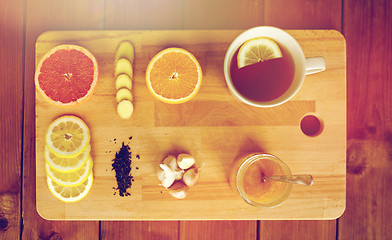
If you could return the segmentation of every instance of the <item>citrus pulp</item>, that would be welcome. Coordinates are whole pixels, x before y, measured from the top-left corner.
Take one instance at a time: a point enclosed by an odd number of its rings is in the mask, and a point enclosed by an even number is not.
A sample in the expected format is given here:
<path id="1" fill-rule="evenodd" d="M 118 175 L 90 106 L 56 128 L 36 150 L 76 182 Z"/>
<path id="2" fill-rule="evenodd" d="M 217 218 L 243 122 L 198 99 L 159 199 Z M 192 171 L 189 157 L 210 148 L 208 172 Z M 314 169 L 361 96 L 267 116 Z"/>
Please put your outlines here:
<path id="1" fill-rule="evenodd" d="M 35 84 L 38 91 L 48 102 L 57 106 L 68 107 L 77 105 L 87 100 L 92 94 L 98 79 L 98 65 L 94 56 L 86 49 L 80 46 L 74 45 L 60 45 L 55 47 L 45 54 L 40 61 L 37 66 L 35 74 Z"/>
<path id="2" fill-rule="evenodd" d="M 155 55 L 150 62 L 146 71 L 146 83 L 148 88 L 154 97 L 163 102 L 172 104 L 183 103 L 190 100 L 196 95 L 200 88 L 202 80 L 202 71 L 199 63 L 195 57 L 191 53 L 184 49 L 178 48 L 167 48 Z"/>
<path id="3" fill-rule="evenodd" d="M 240 68 L 260 62 L 266 61 L 271 59 L 280 58 L 282 57 L 282 53 L 277 43 L 273 40 L 269 38 L 263 37 L 255 38 L 246 41 L 240 48 L 238 52 L 237 58 L 238 68 Z"/>

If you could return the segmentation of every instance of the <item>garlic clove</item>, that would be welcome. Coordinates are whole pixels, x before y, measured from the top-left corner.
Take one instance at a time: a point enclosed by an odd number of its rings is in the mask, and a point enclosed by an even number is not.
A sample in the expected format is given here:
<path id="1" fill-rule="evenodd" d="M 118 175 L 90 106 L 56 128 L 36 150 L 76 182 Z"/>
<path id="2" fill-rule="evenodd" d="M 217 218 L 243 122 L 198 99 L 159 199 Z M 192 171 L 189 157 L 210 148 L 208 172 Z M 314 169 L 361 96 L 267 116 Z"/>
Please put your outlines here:
<path id="1" fill-rule="evenodd" d="M 178 170 L 177 161 L 175 157 L 176 156 L 170 155 L 168 156 L 163 160 L 163 164 L 167 165 L 168 166 L 174 171 Z"/>
<path id="2" fill-rule="evenodd" d="M 191 168 L 186 171 L 183 176 L 183 181 L 186 185 L 190 187 L 195 185 L 198 180 L 199 176 L 199 174 L 198 169 L 194 168 Z"/>
<path id="3" fill-rule="evenodd" d="M 157 174 L 158 178 L 160 181 L 162 183 L 166 177 L 166 175 L 163 169 L 162 168 L 158 168 L 157 170 Z"/>
<path id="4" fill-rule="evenodd" d="M 157 170 L 157 175 L 162 184 L 165 188 L 169 188 L 174 182 L 176 178 L 176 174 L 175 171 L 171 170 L 168 166 L 164 164 L 160 164 L 160 169 Z"/>
<path id="5" fill-rule="evenodd" d="M 175 172 L 175 180 L 180 180 L 182 178 L 184 171 L 185 170 L 180 169 L 177 164 L 177 160 L 174 155 L 169 155 L 163 160 L 163 164 L 167 165 L 169 168 Z"/>
<path id="6" fill-rule="evenodd" d="M 179 179 L 183 178 L 184 170 L 180 169 L 178 170 L 176 170 L 175 173 L 175 180 L 181 180 Z"/>
<path id="7" fill-rule="evenodd" d="M 180 168 L 184 170 L 188 169 L 194 165 L 195 164 L 195 160 L 194 157 L 188 154 L 179 154 L 177 157 L 177 164 Z"/>
<path id="8" fill-rule="evenodd" d="M 174 197 L 178 199 L 182 199 L 186 197 L 187 195 L 187 189 L 188 189 L 186 185 L 181 181 L 176 181 L 172 186 L 168 188 L 168 192 Z"/>

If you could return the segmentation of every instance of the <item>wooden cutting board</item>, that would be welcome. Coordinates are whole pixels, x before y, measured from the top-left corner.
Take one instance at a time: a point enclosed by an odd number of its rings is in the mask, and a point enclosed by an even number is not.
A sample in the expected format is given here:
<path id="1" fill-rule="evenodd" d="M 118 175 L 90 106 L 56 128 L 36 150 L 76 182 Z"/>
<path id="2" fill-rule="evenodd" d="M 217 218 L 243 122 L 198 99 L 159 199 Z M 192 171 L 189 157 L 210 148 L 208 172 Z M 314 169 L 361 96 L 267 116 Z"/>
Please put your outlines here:
<path id="1" fill-rule="evenodd" d="M 226 50 L 230 44 L 243 30 L 176 30 L 172 31 L 55 31 L 43 33 L 36 41 L 36 65 L 44 54 L 53 47 L 60 44 L 74 44 L 83 46 L 92 52 L 97 59 L 100 70 L 98 84 L 92 97 L 83 105 L 66 109 L 49 105 L 36 91 L 36 203 L 39 214 L 46 219 L 84 219 L 163 220 L 186 219 L 336 219 L 344 212 L 346 199 L 346 51 L 344 38 L 339 32 L 331 30 L 292 30 L 288 31 L 299 43 L 303 49 L 306 57 L 323 56 L 326 61 L 327 70 L 318 74 L 307 76 L 301 89 L 292 100 L 278 107 L 264 109 L 248 106 L 233 98 L 226 87 L 223 71 L 223 62 Z M 51 194 L 46 184 L 44 149 L 44 136 L 50 123 L 63 114 L 73 114 L 82 118 L 90 128 L 92 149 L 94 182 L 90 193 L 81 201 L 74 203 L 63 203 Z M 295 185 L 289 199 L 276 208 L 254 208 L 235 195 L 230 186 L 228 179 L 231 164 L 239 155 L 252 152 L 266 152 L 277 156 L 286 163 L 294 174 L 311 174 L 314 178 L 314 185 L 310 187 Z M 184 48 L 193 53 L 200 62 L 203 72 L 203 84 L 197 96 L 189 102 L 178 105 L 169 105 L 155 100 L 145 85 L 145 71 L 149 61 L 160 50 L 172 46 Z M 160 161 L 170 153 L 176 154 L 186 152 L 194 156 L 198 164 L 204 164 L 198 184 L 190 189 L 186 199 L 178 200 L 172 197 L 160 185 L 155 173 Z M 133 90 L 135 111 L 130 120 L 121 120 L 116 113 L 114 66 L 114 56 L 118 44 L 125 40 L 132 42 L 135 47 Z M 132 153 L 132 174 L 135 180 L 130 191 L 132 196 L 122 197 L 115 193 L 116 181 L 111 166 L 115 153 L 120 149 L 122 142 L 130 145 Z M 302 133 L 299 125 L 303 115 L 316 112 L 324 123 L 324 129 L 318 137 L 309 137 Z"/>

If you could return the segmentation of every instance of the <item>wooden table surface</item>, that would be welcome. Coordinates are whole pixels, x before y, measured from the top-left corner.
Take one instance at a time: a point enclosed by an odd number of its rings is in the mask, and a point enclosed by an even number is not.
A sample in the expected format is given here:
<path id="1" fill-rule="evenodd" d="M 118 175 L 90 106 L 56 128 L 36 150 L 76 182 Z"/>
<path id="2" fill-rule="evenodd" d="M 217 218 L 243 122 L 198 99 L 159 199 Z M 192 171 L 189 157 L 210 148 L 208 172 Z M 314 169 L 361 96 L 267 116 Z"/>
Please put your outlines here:
<path id="1" fill-rule="evenodd" d="M 107 31 L 49 31 L 41 34 L 36 43 L 36 64 L 44 54 L 57 45 L 77 43 L 87 48 L 97 59 L 99 71 L 99 80 L 92 97 L 83 105 L 71 108 L 60 108 L 46 102 L 37 90 L 36 95 L 36 194 L 37 210 L 42 218 L 54 220 L 196 220 L 233 220 L 261 220 L 336 219 L 344 212 L 346 200 L 346 57 L 345 40 L 339 32 L 334 30 L 287 30 L 301 45 L 306 57 L 323 56 L 328 69 L 320 73 L 307 76 L 299 92 L 289 102 L 273 108 L 257 108 L 241 103 L 230 94 L 224 79 L 223 68 L 224 56 L 230 44 L 243 30 L 177 30 Z M 54 197 L 48 189 L 44 155 L 45 135 L 49 125 L 54 119 L 67 114 L 73 114 L 82 118 L 90 128 L 94 183 L 87 197 L 80 202 L 65 204 Z M 276 155 L 286 163 L 294 174 L 312 174 L 315 183 L 310 187 L 295 185 L 289 198 L 281 206 L 274 208 L 254 208 L 237 196 L 230 186 L 229 179 L 230 168 L 236 157 L 261 151 Z M 157 101 L 148 91 L 145 81 L 145 70 L 152 56 L 169 45 L 182 47 L 193 53 L 200 63 L 203 73 L 203 83 L 197 95 L 187 103 L 172 105 Z M 198 183 L 188 191 L 188 196 L 182 200 L 174 199 L 159 183 L 156 172 L 160 162 L 168 153 L 188 152 L 194 156 L 199 166 L 203 166 Z M 125 38 L 135 45 L 135 58 L 133 66 L 132 93 L 134 100 L 134 112 L 130 120 L 120 120 L 116 111 L 114 68 L 114 55 L 117 47 Z M 113 157 L 122 141 L 129 144 L 133 153 L 132 170 L 134 181 L 130 190 L 131 196 L 125 198 L 112 194 L 115 183 L 115 172 L 110 171 Z M 319 136 L 313 137 L 306 136 L 300 129 L 301 118 L 305 115 L 316 113 L 323 122 L 323 129 Z"/>
<path id="2" fill-rule="evenodd" d="M 388 0 L 344 0 L 322 1 L 300 0 L 246 0 L 242 1 L 210 0 L 191 1 L 185 0 L 148 1 L 144 0 L 127 1 L 123 0 L 56 1 L 50 0 L 16 0 L 0 2 L 0 141 L 1 146 L 0 165 L 0 239 L 236 239 L 387 239 L 392 236 L 391 207 L 390 201 L 392 190 L 390 186 L 392 165 L 392 117 L 391 113 L 392 93 L 392 48 L 392 3 Z M 316 221 L 126 221 L 46 221 L 37 214 L 35 206 L 35 98 L 34 74 L 36 38 L 43 32 L 49 30 L 115 30 L 186 29 L 245 29 L 262 25 L 270 25 L 286 29 L 336 29 L 346 37 L 347 51 L 347 199 L 345 212 L 338 220 Z"/>

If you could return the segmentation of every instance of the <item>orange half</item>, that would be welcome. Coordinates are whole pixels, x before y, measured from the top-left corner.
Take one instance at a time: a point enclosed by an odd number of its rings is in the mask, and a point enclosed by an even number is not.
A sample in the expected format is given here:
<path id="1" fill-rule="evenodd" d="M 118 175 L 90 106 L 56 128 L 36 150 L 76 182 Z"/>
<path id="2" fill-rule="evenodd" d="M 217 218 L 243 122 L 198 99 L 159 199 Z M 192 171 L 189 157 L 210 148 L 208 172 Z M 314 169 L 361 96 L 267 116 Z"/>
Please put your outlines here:
<path id="1" fill-rule="evenodd" d="M 154 97 L 163 102 L 173 104 L 183 103 L 188 101 L 196 95 L 200 88 L 202 80 L 202 71 L 199 63 L 195 57 L 191 53 L 184 49 L 178 48 L 167 48 L 155 55 L 150 62 L 146 71 L 146 83 L 148 88 Z"/>

